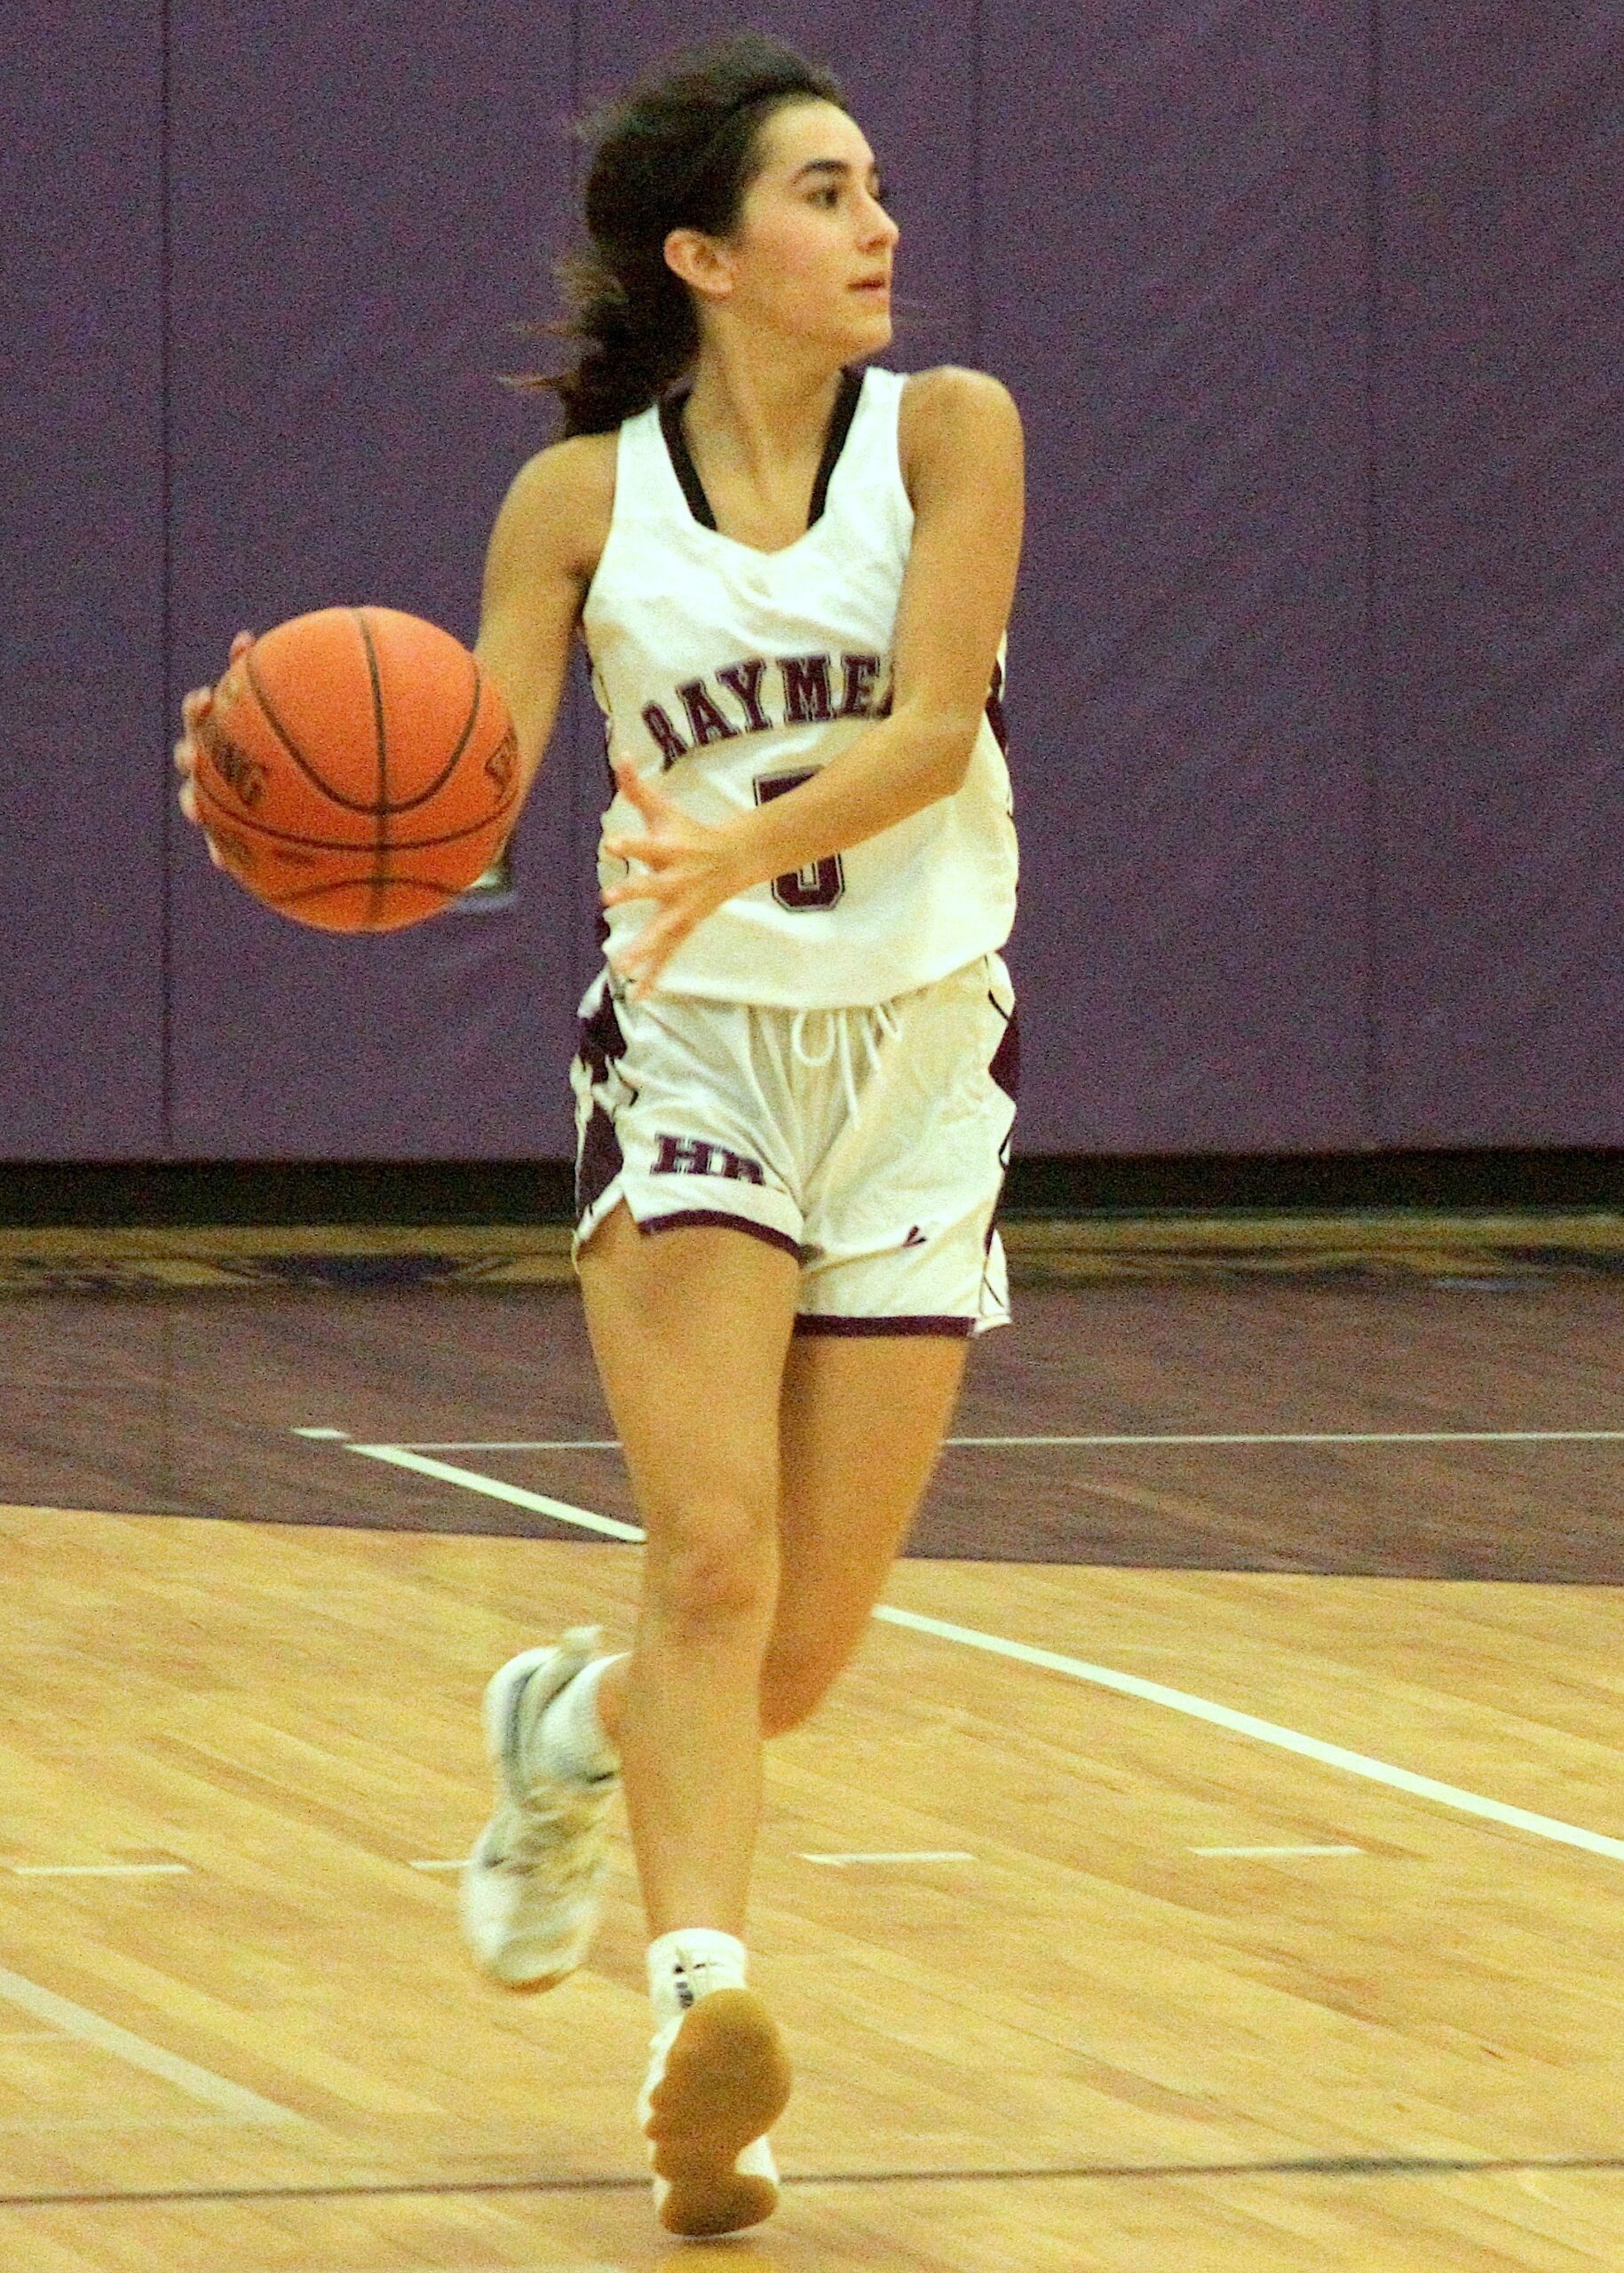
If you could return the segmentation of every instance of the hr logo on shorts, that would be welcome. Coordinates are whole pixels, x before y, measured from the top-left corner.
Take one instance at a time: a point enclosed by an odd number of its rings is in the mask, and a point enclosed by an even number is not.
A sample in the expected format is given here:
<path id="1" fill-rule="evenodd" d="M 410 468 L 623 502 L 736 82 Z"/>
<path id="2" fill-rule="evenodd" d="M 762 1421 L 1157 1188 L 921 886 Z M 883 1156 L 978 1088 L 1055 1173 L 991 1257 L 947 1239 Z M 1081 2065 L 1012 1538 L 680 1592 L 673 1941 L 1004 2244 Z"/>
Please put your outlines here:
<path id="1" fill-rule="evenodd" d="M 765 1181 L 764 1171 L 759 1162 L 709 1140 L 656 1134 L 657 1151 L 650 1173 L 718 1176 L 764 1186 Z"/>

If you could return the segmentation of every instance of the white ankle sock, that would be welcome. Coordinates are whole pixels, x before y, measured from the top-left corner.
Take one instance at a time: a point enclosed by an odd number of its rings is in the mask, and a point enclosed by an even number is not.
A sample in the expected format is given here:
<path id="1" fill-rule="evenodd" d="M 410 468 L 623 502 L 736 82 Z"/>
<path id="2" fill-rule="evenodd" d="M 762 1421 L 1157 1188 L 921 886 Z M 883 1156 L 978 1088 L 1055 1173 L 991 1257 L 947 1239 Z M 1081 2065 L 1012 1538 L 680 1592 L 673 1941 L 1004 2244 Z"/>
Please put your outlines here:
<path id="1" fill-rule="evenodd" d="M 603 1728 L 598 1708 L 598 1691 L 603 1676 L 611 1666 L 621 1661 L 620 1655 L 594 1658 L 549 1705 L 543 1715 L 536 1733 L 547 1764 L 552 1772 L 583 1781 L 600 1780 L 618 1770 L 618 1756 Z"/>
<path id="2" fill-rule="evenodd" d="M 748 1970 L 748 1953 L 741 1940 L 716 1929 L 692 1928 L 666 1934 L 650 1944 L 647 1953 L 648 1980 L 657 2023 L 662 2025 L 677 2019 L 702 1996 L 722 1987 L 744 1987 Z"/>

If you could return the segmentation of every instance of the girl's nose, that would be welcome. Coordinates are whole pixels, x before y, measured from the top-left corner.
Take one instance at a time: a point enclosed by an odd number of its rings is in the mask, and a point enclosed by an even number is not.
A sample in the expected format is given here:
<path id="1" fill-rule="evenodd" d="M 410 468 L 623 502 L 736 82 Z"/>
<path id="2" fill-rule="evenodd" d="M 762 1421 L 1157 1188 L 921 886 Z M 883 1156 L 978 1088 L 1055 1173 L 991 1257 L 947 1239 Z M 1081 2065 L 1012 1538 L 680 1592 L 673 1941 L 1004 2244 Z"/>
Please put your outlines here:
<path id="1" fill-rule="evenodd" d="M 895 219 L 877 200 L 871 196 L 867 199 L 861 239 L 866 248 L 882 248 L 895 245 L 899 237 L 899 227 Z"/>

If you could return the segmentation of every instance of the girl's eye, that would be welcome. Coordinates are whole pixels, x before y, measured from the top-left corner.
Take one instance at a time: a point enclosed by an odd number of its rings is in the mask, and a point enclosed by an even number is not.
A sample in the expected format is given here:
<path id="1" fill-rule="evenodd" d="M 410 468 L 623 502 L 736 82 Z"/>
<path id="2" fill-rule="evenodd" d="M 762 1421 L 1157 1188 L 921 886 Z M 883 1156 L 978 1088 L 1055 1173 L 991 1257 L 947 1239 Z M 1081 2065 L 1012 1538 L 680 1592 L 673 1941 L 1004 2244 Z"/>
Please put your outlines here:
<path id="1" fill-rule="evenodd" d="M 841 202 L 844 193 L 840 185 L 830 183 L 818 186 L 810 194 L 810 202 L 827 210 L 835 210 Z M 870 193 L 874 202 L 883 207 L 889 208 L 890 197 L 888 186 L 883 184 L 876 184 Z"/>

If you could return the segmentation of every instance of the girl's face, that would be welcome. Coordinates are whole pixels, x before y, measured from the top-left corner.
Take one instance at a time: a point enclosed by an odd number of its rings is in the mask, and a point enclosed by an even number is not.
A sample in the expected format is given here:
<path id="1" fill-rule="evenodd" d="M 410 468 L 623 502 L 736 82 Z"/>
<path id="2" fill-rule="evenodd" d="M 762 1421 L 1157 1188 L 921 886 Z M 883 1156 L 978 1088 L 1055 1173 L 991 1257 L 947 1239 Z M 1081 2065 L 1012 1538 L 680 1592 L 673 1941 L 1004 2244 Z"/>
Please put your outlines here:
<path id="1" fill-rule="evenodd" d="M 842 361 L 875 354 L 891 339 L 891 277 L 899 229 L 882 202 L 876 161 L 861 131 L 844 110 L 819 99 L 789 104 L 771 116 L 761 131 L 759 169 L 745 194 L 738 226 L 726 240 L 705 240 L 713 266 L 692 278 L 703 301 L 725 305 L 730 315 L 805 345 L 825 346 Z"/>

